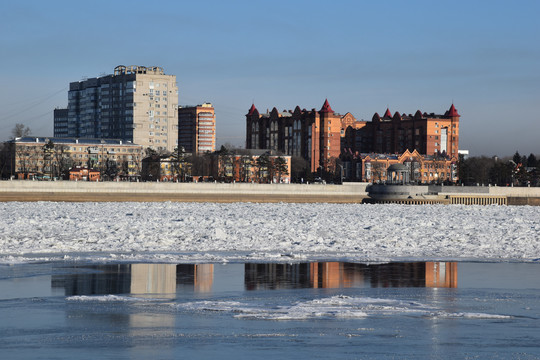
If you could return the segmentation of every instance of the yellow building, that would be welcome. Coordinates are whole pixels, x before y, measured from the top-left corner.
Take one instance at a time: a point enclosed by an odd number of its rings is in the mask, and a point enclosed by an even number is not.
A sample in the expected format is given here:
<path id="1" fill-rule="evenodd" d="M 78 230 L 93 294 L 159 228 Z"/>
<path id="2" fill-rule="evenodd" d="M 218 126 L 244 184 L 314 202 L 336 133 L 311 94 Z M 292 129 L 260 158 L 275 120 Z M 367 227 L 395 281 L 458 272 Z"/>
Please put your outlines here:
<path id="1" fill-rule="evenodd" d="M 33 179 L 50 179 L 67 177 L 71 168 L 78 166 L 99 170 L 101 178 L 111 179 L 121 177 L 137 177 L 140 173 L 143 148 L 139 145 L 111 139 L 86 139 L 31 137 L 22 137 L 6 142 L 4 148 L 5 155 L 8 159 L 2 173 L 2 178 Z"/>

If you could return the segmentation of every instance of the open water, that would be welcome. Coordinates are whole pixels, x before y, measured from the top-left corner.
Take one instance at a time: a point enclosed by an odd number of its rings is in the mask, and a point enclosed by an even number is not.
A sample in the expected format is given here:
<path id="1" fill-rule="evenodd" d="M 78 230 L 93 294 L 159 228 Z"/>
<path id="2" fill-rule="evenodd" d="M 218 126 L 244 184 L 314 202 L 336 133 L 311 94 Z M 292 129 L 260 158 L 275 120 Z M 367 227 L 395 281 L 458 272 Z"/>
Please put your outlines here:
<path id="1" fill-rule="evenodd" d="M 324 263 L 262 264 L 117 264 L 41 263 L 0 266 L 0 359 L 250 359 L 254 358 L 435 359 L 540 359 L 540 263 L 470 263 L 432 262 L 368 264 L 330 262 Z"/>

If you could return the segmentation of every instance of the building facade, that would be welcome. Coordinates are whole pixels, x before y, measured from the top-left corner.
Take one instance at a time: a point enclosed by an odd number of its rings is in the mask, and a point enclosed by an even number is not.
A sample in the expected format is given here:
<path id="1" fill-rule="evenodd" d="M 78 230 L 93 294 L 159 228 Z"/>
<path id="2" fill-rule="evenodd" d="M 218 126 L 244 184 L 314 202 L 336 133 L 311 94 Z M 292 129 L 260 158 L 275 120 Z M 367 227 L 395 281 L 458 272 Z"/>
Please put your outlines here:
<path id="1" fill-rule="evenodd" d="M 274 151 L 254 150 L 238 150 L 234 153 L 228 154 L 215 154 L 211 157 L 212 161 L 211 165 L 212 177 L 216 179 L 233 182 L 270 183 L 291 183 L 291 156 L 278 154 Z"/>
<path id="2" fill-rule="evenodd" d="M 355 128 L 346 128 L 344 147 L 354 152 L 399 153 L 416 150 L 423 155 L 445 154 L 451 157 L 458 157 L 459 143 L 459 124 L 460 116 L 452 103 L 449 110 L 442 114 L 428 113 L 417 110 L 415 114 L 401 114 L 397 111 L 392 115 L 388 108 L 382 117 L 376 112 L 373 116 L 371 122 L 364 122 Z"/>
<path id="3" fill-rule="evenodd" d="M 114 70 L 114 74 L 70 83 L 70 89 L 68 93 L 67 124 L 67 130 L 65 124 L 65 114 L 61 111 L 55 111 L 55 136 L 77 138 L 106 138 L 119 139 L 155 149 L 165 149 L 172 152 L 177 145 L 178 135 L 178 91 L 175 75 L 166 75 L 161 67 L 127 66 L 117 66 Z"/>
<path id="4" fill-rule="evenodd" d="M 68 109 L 54 109 L 54 137 L 67 137 L 69 136 L 68 127 L 69 122 L 68 119 Z"/>
<path id="5" fill-rule="evenodd" d="M 67 177 L 69 170 L 78 166 L 99 171 L 102 178 L 111 179 L 121 177 L 136 177 L 140 174 L 143 151 L 143 146 L 112 139 L 83 139 L 61 138 L 24 137 L 6 142 L 4 147 L 5 155 L 8 160 L 2 171 L 2 178 L 30 179 L 35 178 L 51 179 Z"/>
<path id="6" fill-rule="evenodd" d="M 399 164 L 403 165 L 403 174 L 405 174 L 406 182 L 421 183 L 448 183 L 458 181 L 457 162 L 457 158 L 439 155 L 422 155 L 416 150 L 411 152 L 407 150 L 401 154 L 359 153 L 343 153 L 341 158 L 344 171 L 344 178 L 349 181 L 356 181 L 374 183 L 392 183 L 399 179 L 395 178 L 397 172 L 394 173 L 389 170 Z"/>
<path id="7" fill-rule="evenodd" d="M 211 103 L 203 103 L 205 104 L 194 106 L 184 106 L 178 108 L 178 146 L 183 147 L 185 152 L 197 154 L 208 152 L 214 152 L 216 148 L 216 125 L 214 108 Z"/>
<path id="8" fill-rule="evenodd" d="M 402 154 L 407 151 L 412 152 L 416 150 L 418 154 L 444 156 L 449 159 L 458 157 L 459 143 L 459 122 L 460 116 L 453 104 L 448 111 L 441 115 L 424 113 L 418 110 L 414 115 L 401 114 L 397 111 L 393 116 L 388 108 L 382 117 L 375 113 L 371 122 L 357 120 L 350 112 L 344 115 L 334 112 L 326 99 L 320 111 L 301 109 L 297 106 L 294 111 L 286 110 L 279 112 L 276 108 L 261 114 L 253 104 L 246 115 L 246 149 L 268 149 L 281 151 L 285 154 L 304 158 L 310 165 L 312 173 L 322 169 L 329 171 L 336 171 L 336 160 L 346 155 L 359 153 Z"/>
<path id="9" fill-rule="evenodd" d="M 350 120 L 350 116 L 343 116 L 333 111 L 326 99 L 320 111 L 301 109 L 297 106 L 294 111 L 288 110 L 280 112 L 274 107 L 271 112 L 260 114 L 253 104 L 246 116 L 246 149 L 264 149 L 280 151 L 286 155 L 303 157 L 310 165 L 311 171 L 315 172 L 320 168 L 328 170 L 339 156 L 341 152 L 341 136 L 344 119 Z"/>

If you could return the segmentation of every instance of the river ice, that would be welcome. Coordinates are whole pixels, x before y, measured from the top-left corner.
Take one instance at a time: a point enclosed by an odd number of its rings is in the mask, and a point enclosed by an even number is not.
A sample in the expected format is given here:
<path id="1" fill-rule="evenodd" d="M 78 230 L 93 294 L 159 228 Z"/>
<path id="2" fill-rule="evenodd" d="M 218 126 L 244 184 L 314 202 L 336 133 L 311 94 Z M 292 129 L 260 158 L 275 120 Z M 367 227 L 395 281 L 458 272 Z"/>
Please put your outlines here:
<path id="1" fill-rule="evenodd" d="M 371 262 L 399 260 L 424 260 L 537 261 L 540 257 L 540 207 L 516 206 L 408 205 L 341 204 L 179 203 L 174 202 L 154 203 L 122 203 L 0 202 L 0 263 L 15 263 L 40 260 L 117 261 L 143 261 L 175 263 L 269 261 L 314 261 L 331 260 Z"/>

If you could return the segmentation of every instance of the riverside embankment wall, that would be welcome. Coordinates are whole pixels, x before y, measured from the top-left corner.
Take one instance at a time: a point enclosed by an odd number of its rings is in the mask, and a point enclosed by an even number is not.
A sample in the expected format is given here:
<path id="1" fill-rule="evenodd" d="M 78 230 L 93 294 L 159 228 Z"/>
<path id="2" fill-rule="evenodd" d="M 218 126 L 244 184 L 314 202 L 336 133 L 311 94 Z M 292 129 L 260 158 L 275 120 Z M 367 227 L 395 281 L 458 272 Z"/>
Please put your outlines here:
<path id="1" fill-rule="evenodd" d="M 131 182 L 89 182 L 57 181 L 50 182 L 32 181 L 14 181 L 0 181 L 0 201 L 182 201 L 205 202 L 235 202 L 240 201 L 263 202 L 313 202 L 358 203 L 367 197 L 366 187 L 368 183 L 353 183 L 341 185 L 305 184 L 262 184 L 240 183 L 213 183 Z"/>
<path id="2" fill-rule="evenodd" d="M 319 202 L 340 203 L 359 203 L 368 198 L 369 183 L 346 183 L 342 185 L 304 184 L 199 183 L 145 182 L 93 182 L 55 181 L 51 182 L 14 180 L 12 181 L 0 181 L 0 201 L 132 201 L 179 201 L 202 202 L 294 202 L 315 203 Z M 450 197 L 469 197 L 473 198 L 494 197 L 505 197 L 504 204 L 515 205 L 540 205 L 540 187 L 494 187 L 430 186 L 422 189 L 432 195 L 424 198 L 426 203 L 435 202 L 450 203 Z M 411 186 L 403 186 L 401 190 L 409 189 Z M 460 203 L 483 203 L 476 201 Z"/>
<path id="3" fill-rule="evenodd" d="M 540 206 L 540 187 L 508 187 L 486 186 L 469 187 L 451 186 L 437 186 L 432 188 L 437 191 L 438 195 L 447 197 L 454 196 L 465 196 L 476 197 L 480 196 L 495 197 L 506 197 L 508 205 L 529 205 Z M 430 192 L 432 189 L 430 186 Z"/>

